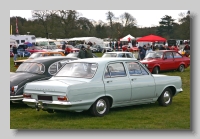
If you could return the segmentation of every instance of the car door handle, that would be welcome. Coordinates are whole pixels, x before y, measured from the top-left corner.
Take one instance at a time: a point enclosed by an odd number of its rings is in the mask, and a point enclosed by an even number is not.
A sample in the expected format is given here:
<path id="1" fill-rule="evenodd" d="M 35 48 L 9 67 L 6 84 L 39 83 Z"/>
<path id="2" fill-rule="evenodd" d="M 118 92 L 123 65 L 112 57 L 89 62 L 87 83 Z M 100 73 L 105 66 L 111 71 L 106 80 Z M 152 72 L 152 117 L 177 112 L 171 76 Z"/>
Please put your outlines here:
<path id="1" fill-rule="evenodd" d="M 107 81 L 107 83 L 108 83 L 113 81 Z"/>
<path id="2" fill-rule="evenodd" d="M 133 81 L 137 79 L 138 78 L 132 78 L 134 79 L 130 79 Z"/>

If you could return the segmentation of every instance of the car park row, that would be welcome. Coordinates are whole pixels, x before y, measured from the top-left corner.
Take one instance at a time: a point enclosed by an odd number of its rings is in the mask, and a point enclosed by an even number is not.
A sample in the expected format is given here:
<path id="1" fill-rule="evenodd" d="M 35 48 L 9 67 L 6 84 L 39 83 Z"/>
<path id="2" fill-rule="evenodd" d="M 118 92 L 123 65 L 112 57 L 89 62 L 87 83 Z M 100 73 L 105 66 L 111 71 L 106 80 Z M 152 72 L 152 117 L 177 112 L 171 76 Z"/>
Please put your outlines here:
<path id="1" fill-rule="evenodd" d="M 101 58 L 93 54 L 93 58 L 85 59 L 76 58 L 78 53 L 71 53 L 66 56 L 55 56 L 41 57 L 32 59 L 30 58 L 19 64 L 19 66 L 15 72 L 10 72 L 10 101 L 13 102 L 19 101 L 24 103 L 33 108 L 39 110 L 41 109 L 48 112 L 55 112 L 59 110 L 68 111 L 73 111 L 78 112 L 88 110 L 95 116 L 103 116 L 108 113 L 110 108 L 133 105 L 153 103 L 157 101 L 163 106 L 171 105 L 173 96 L 174 96 L 183 91 L 181 78 L 177 76 L 169 76 L 158 74 L 160 71 L 171 70 L 178 70 L 181 72 L 190 65 L 190 58 L 184 56 L 173 50 L 162 50 L 158 51 L 153 51 L 146 56 L 144 60 L 137 60 L 137 59 L 132 52 L 105 52 Z M 36 52 L 35 55 L 38 53 L 42 54 L 45 52 Z"/>

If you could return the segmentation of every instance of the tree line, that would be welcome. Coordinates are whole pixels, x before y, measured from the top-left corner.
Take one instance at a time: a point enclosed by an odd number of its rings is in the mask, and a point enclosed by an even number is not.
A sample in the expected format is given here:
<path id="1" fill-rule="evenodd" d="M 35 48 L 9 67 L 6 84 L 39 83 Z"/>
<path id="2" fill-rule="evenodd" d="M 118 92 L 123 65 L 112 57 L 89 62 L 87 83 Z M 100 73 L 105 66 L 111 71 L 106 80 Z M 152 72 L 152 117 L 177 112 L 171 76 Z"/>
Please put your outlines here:
<path id="1" fill-rule="evenodd" d="M 158 35 L 163 37 L 167 39 L 182 39 L 186 40 L 190 39 L 190 10 L 186 14 L 182 13 L 179 14 L 180 18 L 178 23 L 175 22 L 175 19 L 168 15 L 164 15 L 159 22 L 159 26 L 149 27 L 138 27 L 136 18 L 132 15 L 126 12 L 121 14 L 119 17 L 116 17 L 113 12 L 109 11 L 105 14 L 108 23 L 101 21 L 95 21 L 91 19 L 87 19 L 86 17 L 80 17 L 80 13 L 75 10 L 32 10 L 32 17 L 34 18 L 28 20 L 22 17 L 10 17 L 10 23 L 12 26 L 12 34 L 15 34 L 16 24 L 16 18 L 17 18 L 17 23 L 20 36 L 21 35 L 25 35 L 29 32 L 37 37 L 59 39 L 65 38 L 82 37 L 86 37 L 109 38 L 112 40 L 118 40 L 123 37 L 129 34 L 135 37 L 140 37 L 151 34 Z"/>

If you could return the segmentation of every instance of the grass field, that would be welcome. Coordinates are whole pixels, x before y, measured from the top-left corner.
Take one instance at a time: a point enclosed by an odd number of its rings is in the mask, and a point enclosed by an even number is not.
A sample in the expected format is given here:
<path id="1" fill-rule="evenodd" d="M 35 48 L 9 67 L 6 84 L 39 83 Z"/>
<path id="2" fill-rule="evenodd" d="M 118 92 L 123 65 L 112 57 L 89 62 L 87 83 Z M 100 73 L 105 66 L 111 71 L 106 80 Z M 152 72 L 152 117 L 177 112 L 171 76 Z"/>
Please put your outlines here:
<path id="1" fill-rule="evenodd" d="M 20 104 L 16 103 L 10 106 L 10 129 L 68 129 L 73 130 L 80 129 L 84 129 L 88 130 L 93 129 L 106 130 L 110 129 L 131 130 L 190 130 L 191 126 L 190 117 L 190 67 L 181 73 L 177 71 L 163 72 L 161 74 L 181 76 L 183 84 L 183 92 L 174 97 L 173 100 L 172 105 L 165 107 L 159 106 L 157 102 L 153 104 L 148 104 L 111 109 L 107 115 L 103 117 L 92 117 L 87 111 L 78 113 L 72 112 L 66 112 L 56 113 L 50 114 L 44 111 L 37 111 L 34 109 L 30 108 L 24 104 Z M 15 71 L 16 69 L 13 64 L 13 60 L 11 57 L 10 62 L 10 71 Z M 96 55 L 101 56 L 101 53 Z"/>

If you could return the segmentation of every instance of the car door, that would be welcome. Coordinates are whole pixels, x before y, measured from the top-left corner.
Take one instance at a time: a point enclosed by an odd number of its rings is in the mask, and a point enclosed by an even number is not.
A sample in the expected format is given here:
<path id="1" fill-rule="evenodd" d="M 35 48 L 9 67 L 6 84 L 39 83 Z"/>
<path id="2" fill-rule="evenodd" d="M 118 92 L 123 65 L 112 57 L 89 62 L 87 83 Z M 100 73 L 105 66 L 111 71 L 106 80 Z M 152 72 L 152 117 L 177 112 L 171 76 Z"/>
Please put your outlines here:
<path id="1" fill-rule="evenodd" d="M 161 69 L 162 70 L 169 70 L 174 69 L 174 60 L 172 52 L 165 52 L 163 56 L 164 56 L 163 63 Z"/>
<path id="2" fill-rule="evenodd" d="M 174 60 L 173 67 L 174 69 L 178 69 L 178 68 L 180 65 L 181 62 L 182 64 L 183 60 L 183 56 L 177 52 L 173 52 Z"/>
<path id="3" fill-rule="evenodd" d="M 141 66 L 138 62 L 126 62 L 126 66 L 128 70 L 129 74 L 129 76 L 132 88 L 132 95 L 131 100 L 137 101 L 138 100 L 147 100 L 151 99 L 155 97 L 155 83 L 154 79 L 151 74 L 148 73 L 145 68 Z"/>
<path id="4" fill-rule="evenodd" d="M 103 80 L 104 82 L 106 95 L 109 95 L 113 97 L 113 103 L 122 103 L 126 101 L 130 101 L 131 97 L 131 86 L 130 81 L 125 70 L 124 64 L 121 62 L 116 62 L 114 63 L 109 63 L 106 67 L 104 76 Z"/>

